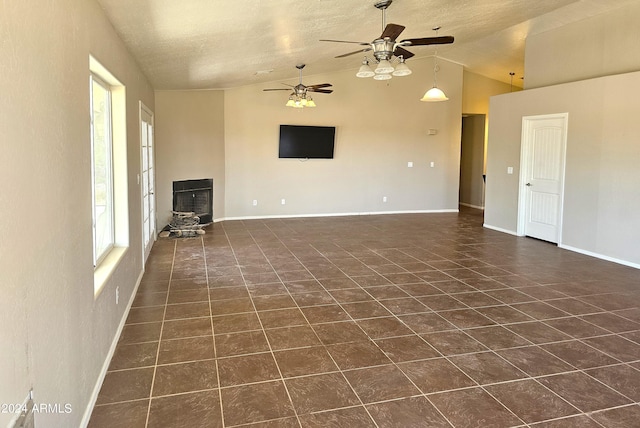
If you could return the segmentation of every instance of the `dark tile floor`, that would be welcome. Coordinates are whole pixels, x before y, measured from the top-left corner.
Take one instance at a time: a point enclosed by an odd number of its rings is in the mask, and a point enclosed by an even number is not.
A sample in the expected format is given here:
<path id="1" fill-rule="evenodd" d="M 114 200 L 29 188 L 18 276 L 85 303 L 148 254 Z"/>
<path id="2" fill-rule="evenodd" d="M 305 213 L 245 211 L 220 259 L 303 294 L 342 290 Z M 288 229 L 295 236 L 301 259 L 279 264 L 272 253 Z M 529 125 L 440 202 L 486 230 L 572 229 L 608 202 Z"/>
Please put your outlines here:
<path id="1" fill-rule="evenodd" d="M 214 224 L 203 237 L 160 240 L 156 243 L 92 415 L 89 427 L 376 427 L 638 427 L 640 415 L 640 271 L 560 249 L 551 244 L 483 229 L 481 213 L 467 210 L 458 214 L 422 214 L 232 221 Z"/>

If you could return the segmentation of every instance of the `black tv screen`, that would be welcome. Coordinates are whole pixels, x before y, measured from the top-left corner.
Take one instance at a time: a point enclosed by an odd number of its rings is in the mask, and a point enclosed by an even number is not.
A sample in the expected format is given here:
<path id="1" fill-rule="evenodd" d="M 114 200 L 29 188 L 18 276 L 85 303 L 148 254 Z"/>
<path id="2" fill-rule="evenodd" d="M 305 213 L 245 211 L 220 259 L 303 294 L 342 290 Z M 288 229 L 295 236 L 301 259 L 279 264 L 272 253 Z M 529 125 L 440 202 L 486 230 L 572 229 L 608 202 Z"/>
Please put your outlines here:
<path id="1" fill-rule="evenodd" d="M 280 125 L 279 148 L 279 158 L 287 158 L 310 159 L 318 158 L 325 159 L 332 159 L 334 155 L 335 127 L 323 126 Z"/>

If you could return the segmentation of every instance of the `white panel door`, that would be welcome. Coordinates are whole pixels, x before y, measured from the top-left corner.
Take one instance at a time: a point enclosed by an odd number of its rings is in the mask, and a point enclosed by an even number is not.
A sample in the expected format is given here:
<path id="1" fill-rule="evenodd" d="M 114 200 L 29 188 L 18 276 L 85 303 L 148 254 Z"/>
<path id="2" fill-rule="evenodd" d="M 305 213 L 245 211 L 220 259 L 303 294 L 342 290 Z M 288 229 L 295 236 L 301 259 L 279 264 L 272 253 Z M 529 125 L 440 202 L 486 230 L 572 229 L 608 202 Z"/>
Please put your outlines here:
<path id="1" fill-rule="evenodd" d="M 552 242 L 559 243 L 562 213 L 564 171 L 566 144 L 567 114 L 527 117 L 523 118 L 523 127 L 521 185 L 521 197 L 522 203 L 520 207 L 523 217 L 522 226 L 524 235 Z"/>
<path id="2" fill-rule="evenodd" d="M 156 237 L 155 192 L 154 146 L 153 119 L 153 115 L 145 106 L 141 104 L 140 112 L 141 142 L 141 183 L 142 205 L 142 222 L 143 252 L 144 262 L 146 262 Z"/>

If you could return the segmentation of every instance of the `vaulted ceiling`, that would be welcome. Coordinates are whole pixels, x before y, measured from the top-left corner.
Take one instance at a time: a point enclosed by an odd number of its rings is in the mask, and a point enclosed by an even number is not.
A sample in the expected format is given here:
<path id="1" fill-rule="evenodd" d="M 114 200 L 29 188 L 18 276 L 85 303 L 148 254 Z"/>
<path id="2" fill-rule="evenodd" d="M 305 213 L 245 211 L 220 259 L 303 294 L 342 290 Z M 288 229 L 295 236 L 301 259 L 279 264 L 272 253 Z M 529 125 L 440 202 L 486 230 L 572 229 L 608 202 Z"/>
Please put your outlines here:
<path id="1" fill-rule="evenodd" d="M 220 89 L 270 81 L 297 78 L 296 64 L 306 63 L 305 75 L 324 73 L 358 68 L 364 55 L 354 55 L 338 59 L 334 57 L 355 50 L 357 45 L 319 41 L 325 39 L 369 42 L 379 37 L 382 31 L 382 12 L 375 7 L 376 0 L 97 0 L 153 85 L 157 89 Z M 440 25 L 439 35 L 455 36 L 455 44 L 435 46 L 416 46 L 408 48 L 417 58 L 433 56 L 436 52 L 439 57 L 462 64 L 466 70 L 508 83 L 511 79 L 510 72 L 515 72 L 513 85 L 522 86 L 525 40 L 528 35 L 540 33 L 638 0 L 394 0 L 386 12 L 386 23 L 400 24 L 406 27 L 399 39 L 435 36 L 433 28 Z"/>

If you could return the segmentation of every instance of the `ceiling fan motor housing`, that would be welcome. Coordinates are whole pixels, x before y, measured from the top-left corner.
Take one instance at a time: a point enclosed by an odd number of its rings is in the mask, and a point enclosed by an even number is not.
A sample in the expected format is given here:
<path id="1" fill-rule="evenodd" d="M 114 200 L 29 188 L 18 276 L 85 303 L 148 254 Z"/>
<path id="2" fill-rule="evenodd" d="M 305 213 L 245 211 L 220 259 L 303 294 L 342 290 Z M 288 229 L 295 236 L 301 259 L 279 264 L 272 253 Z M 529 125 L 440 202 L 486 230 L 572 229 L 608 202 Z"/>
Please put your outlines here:
<path id="1" fill-rule="evenodd" d="M 384 39 L 377 39 L 372 42 L 373 54 L 377 61 L 390 60 L 393 54 L 395 45 L 395 41 L 389 40 L 389 37 Z"/>
<path id="2" fill-rule="evenodd" d="M 306 97 L 307 87 L 301 84 L 299 84 L 294 87 L 294 93 L 299 97 Z"/>

